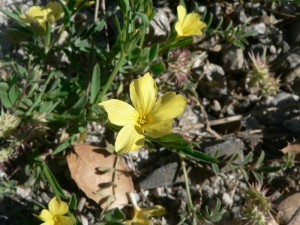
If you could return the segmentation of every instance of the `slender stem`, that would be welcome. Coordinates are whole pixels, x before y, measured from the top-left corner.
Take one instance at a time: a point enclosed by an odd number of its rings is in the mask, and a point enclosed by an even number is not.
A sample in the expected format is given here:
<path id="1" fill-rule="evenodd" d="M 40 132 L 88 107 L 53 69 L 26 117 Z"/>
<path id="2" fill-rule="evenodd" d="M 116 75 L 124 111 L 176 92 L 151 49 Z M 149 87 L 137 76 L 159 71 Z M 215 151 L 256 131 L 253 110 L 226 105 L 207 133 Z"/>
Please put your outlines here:
<path id="1" fill-rule="evenodd" d="M 45 176 L 46 176 L 49 183 L 52 188 L 53 191 L 56 196 L 59 196 L 63 198 L 67 198 L 66 197 L 62 191 L 61 193 L 60 189 L 59 191 L 53 179 L 54 177 L 53 175 L 45 163 L 42 163 L 43 173 L 44 171 Z"/>
<path id="2" fill-rule="evenodd" d="M 50 73 L 45 83 L 43 88 L 38 97 L 31 107 L 26 113 L 25 116 L 29 116 L 32 112 L 35 107 L 40 103 L 43 95 L 49 83 L 53 76 L 54 72 L 53 71 L 51 72 Z"/>
<path id="3" fill-rule="evenodd" d="M 111 75 L 105 85 L 100 95 L 100 100 L 101 102 L 103 98 L 111 85 L 115 78 L 119 70 L 123 63 L 123 61 L 125 58 L 124 54 L 122 52 L 120 56 L 120 57 Z"/>
<path id="4" fill-rule="evenodd" d="M 115 190 L 117 186 L 117 177 L 118 165 L 119 161 L 119 157 L 117 154 L 116 159 L 114 166 L 113 178 L 112 181 L 114 184 L 112 187 L 113 191 L 113 194 L 116 201 L 116 190 Z"/>
<path id="5" fill-rule="evenodd" d="M 189 185 L 188 181 L 188 177 L 187 173 L 184 158 L 185 160 L 185 156 L 184 155 L 179 153 L 180 158 L 181 162 L 181 164 L 183 172 L 185 183 L 187 194 L 188 200 L 188 204 L 190 209 L 193 209 L 193 205 L 191 197 Z"/>

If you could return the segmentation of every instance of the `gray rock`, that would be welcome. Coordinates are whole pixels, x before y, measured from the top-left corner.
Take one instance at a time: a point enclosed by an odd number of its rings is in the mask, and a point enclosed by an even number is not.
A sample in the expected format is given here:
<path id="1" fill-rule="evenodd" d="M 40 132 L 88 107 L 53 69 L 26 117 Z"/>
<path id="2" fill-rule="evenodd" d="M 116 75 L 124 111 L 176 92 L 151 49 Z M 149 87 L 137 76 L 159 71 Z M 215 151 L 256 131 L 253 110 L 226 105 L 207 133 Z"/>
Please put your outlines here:
<path id="1" fill-rule="evenodd" d="M 299 120 L 293 119 L 291 120 L 286 120 L 282 122 L 282 125 L 287 129 L 293 132 L 300 132 L 300 124 Z"/>
<path id="2" fill-rule="evenodd" d="M 244 147 L 244 143 L 239 139 L 231 139 L 233 140 L 229 140 L 223 141 L 224 140 L 218 141 L 213 141 L 208 143 L 204 143 L 200 145 L 200 147 L 204 152 L 206 154 L 210 156 L 212 156 L 216 150 L 219 150 L 219 154 L 217 158 L 218 159 L 227 160 L 232 156 L 237 153 L 238 155 L 237 159 L 234 162 L 238 164 L 242 162 L 244 159 L 244 155 L 243 151 Z M 220 171 L 225 173 L 226 172 L 231 171 L 230 167 L 228 166 L 223 166 L 225 167 L 220 166 Z"/>
<path id="3" fill-rule="evenodd" d="M 140 182 L 139 183 L 139 187 L 146 190 L 149 189 L 158 188 L 156 187 L 171 185 L 174 181 L 175 179 L 178 166 L 179 165 L 175 162 L 173 162 L 159 168 L 154 171 L 143 180 Z"/>
<path id="4" fill-rule="evenodd" d="M 233 202 L 233 200 L 230 195 L 226 192 L 224 192 L 222 196 L 222 204 L 223 204 L 227 206 L 232 204 Z"/>
<path id="5" fill-rule="evenodd" d="M 240 11 L 236 11 L 234 14 L 235 19 L 240 23 L 244 23 L 248 18 L 244 10 L 238 10 Z"/>
<path id="6" fill-rule="evenodd" d="M 292 23 L 288 26 L 288 30 L 287 32 L 289 35 L 288 36 L 291 42 L 294 43 L 300 43 L 300 20 L 298 20 Z"/>
<path id="7" fill-rule="evenodd" d="M 266 101 L 266 105 L 282 106 L 286 106 L 286 104 L 295 103 L 299 101 L 299 96 L 289 93 L 283 92 L 281 93 L 280 93 L 275 96 L 271 97 Z"/>
<path id="8" fill-rule="evenodd" d="M 247 69 L 247 63 L 244 57 L 243 50 L 230 43 L 226 44 L 225 44 L 222 50 L 222 60 L 224 71 L 230 73 L 238 73 Z"/>
<path id="9" fill-rule="evenodd" d="M 170 27 L 170 23 L 171 17 L 170 19 L 168 15 L 172 15 L 169 8 L 158 8 L 157 10 L 156 8 L 156 13 L 153 19 L 150 23 L 150 26 L 147 30 L 147 35 L 145 35 L 145 40 L 144 42 L 146 46 L 152 45 L 161 41 L 167 37 L 170 33 L 171 28 Z"/>
<path id="10" fill-rule="evenodd" d="M 289 4 L 283 4 L 282 7 L 279 12 L 284 14 L 288 14 L 293 15 L 295 12 L 296 14 L 297 9 L 295 5 Z"/>
<path id="11" fill-rule="evenodd" d="M 254 24 L 247 27 L 246 30 L 247 31 L 256 31 L 256 34 L 252 35 L 252 37 L 261 38 L 261 37 L 265 37 L 266 30 L 267 28 L 266 29 L 266 24 L 265 24 L 261 22 L 261 23 Z"/>

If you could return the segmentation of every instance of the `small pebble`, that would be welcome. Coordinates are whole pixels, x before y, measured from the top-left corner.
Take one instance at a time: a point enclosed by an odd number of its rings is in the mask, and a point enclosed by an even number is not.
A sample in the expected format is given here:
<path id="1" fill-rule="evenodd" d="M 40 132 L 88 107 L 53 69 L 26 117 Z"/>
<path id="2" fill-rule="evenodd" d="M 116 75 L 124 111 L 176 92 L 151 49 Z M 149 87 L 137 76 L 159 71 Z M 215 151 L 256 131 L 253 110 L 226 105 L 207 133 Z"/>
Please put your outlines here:
<path id="1" fill-rule="evenodd" d="M 231 205 L 233 202 L 233 200 L 228 193 L 224 192 L 222 198 L 222 203 L 225 205 Z"/>

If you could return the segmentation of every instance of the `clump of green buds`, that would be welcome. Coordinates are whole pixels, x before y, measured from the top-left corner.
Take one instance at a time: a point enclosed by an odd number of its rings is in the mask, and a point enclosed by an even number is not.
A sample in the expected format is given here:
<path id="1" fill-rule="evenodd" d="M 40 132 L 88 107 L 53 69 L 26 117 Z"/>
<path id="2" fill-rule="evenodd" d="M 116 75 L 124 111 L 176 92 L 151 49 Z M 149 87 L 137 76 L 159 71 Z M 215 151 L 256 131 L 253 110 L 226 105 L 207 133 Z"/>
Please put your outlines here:
<path id="1" fill-rule="evenodd" d="M 279 78 L 275 78 L 271 72 L 270 72 L 268 64 L 265 58 L 258 55 L 258 53 L 256 57 L 252 51 L 251 55 L 249 52 L 249 56 L 252 62 L 253 66 L 250 76 L 250 81 L 249 83 L 251 87 L 256 88 L 258 89 L 259 95 L 266 97 L 274 95 L 278 92 L 279 88 Z"/>
<path id="2" fill-rule="evenodd" d="M 2 112 L 0 116 L 0 137 L 2 137 L 6 138 L 11 134 L 12 134 L 14 130 L 18 127 L 21 121 L 22 120 L 18 117 L 12 114 L 8 113 Z"/>
<path id="3" fill-rule="evenodd" d="M 25 122 L 21 124 L 14 134 L 14 137 L 17 145 L 21 145 L 25 144 L 31 140 L 35 138 L 47 129 L 47 125 L 46 114 L 43 113 L 33 112 L 31 118 L 30 118 Z"/>
<path id="4" fill-rule="evenodd" d="M 248 189 L 245 190 L 246 200 L 245 206 L 244 217 L 243 219 L 245 223 L 251 225 L 251 224 L 260 225 L 265 225 L 268 220 L 273 217 L 271 215 L 272 208 L 273 206 L 271 202 L 271 197 L 273 196 L 266 196 L 268 189 L 264 188 L 263 188 L 261 184 L 258 183 L 254 185 L 249 185 Z"/>
<path id="5" fill-rule="evenodd" d="M 4 162 L 7 162 L 8 161 L 11 156 L 12 158 L 13 152 L 14 154 L 14 150 L 13 148 L 9 146 L 10 147 L 5 148 L 1 148 L 0 151 L 0 170 L 3 170 Z"/>

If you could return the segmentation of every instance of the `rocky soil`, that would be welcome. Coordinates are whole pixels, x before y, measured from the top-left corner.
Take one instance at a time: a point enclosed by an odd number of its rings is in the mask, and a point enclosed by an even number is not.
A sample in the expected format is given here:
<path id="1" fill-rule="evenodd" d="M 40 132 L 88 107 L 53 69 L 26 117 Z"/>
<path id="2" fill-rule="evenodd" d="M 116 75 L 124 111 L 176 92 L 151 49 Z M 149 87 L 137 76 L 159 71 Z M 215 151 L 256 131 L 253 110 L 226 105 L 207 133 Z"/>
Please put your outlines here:
<path id="1" fill-rule="evenodd" d="M 192 68 L 191 79 L 198 81 L 196 90 L 198 98 L 188 95 L 189 102 L 183 115 L 175 121 L 174 132 L 182 134 L 185 138 L 200 144 L 200 151 L 212 156 L 219 149 L 218 159 L 228 159 L 238 153 L 235 163 L 240 164 L 251 151 L 254 155 L 253 162 L 257 161 L 263 151 L 265 155 L 264 166 L 275 166 L 284 165 L 284 154 L 280 151 L 290 143 L 294 143 L 293 151 L 299 151 L 300 113 L 300 4 L 287 1 L 254 1 L 195 1 L 187 1 L 187 8 L 192 7 L 192 3 L 196 2 L 200 13 L 206 10 L 213 15 L 212 27 L 216 25 L 222 15 L 226 24 L 232 19 L 234 26 L 245 24 L 247 31 L 255 30 L 256 34 L 247 38 L 249 43 L 244 50 L 224 41 L 218 43 L 218 37 L 213 34 L 194 39 L 194 44 L 190 47 L 190 51 L 202 51 L 195 58 Z M 167 208 L 168 214 L 157 221 L 161 224 L 179 224 L 180 216 L 185 214 L 184 206 L 187 201 L 187 193 L 178 155 L 158 146 L 153 152 L 145 149 L 124 156 L 124 161 L 132 172 L 137 201 L 143 206 L 159 204 Z M 242 220 L 246 198 L 244 189 L 257 182 L 254 175 L 250 173 L 249 181 L 246 181 L 244 174 L 239 171 L 235 172 L 227 165 L 221 165 L 218 176 L 214 174 L 211 166 L 192 160 L 187 162 L 187 168 L 191 193 L 194 204 L 213 209 L 218 198 L 222 203 L 222 207 L 227 210 L 221 221 L 213 224 L 243 224 Z M 267 224 L 298 224 L 300 204 L 298 200 L 300 183 L 299 166 L 296 155 L 295 166 L 271 173 L 261 173 L 264 184 L 269 191 L 265 194 L 271 197 L 274 207 L 272 214 L 275 220 Z M 45 188 L 35 194 L 30 188 L 25 189 L 22 184 L 22 165 L 12 161 L 14 172 L 6 175 L 18 180 L 17 191 L 13 196 L 0 198 L 0 225 L 17 224 L 30 224 L 30 222 L 19 222 L 22 217 L 31 218 L 33 212 L 28 209 L 32 201 L 46 206 L 53 193 Z M 51 160 L 50 168 L 62 183 L 63 188 L 70 194 L 75 192 L 79 201 L 77 216 L 82 224 L 97 224 L 101 210 L 99 206 L 82 192 L 71 178 L 66 159 Z M 274 78 L 279 79 L 280 88 L 274 96 L 262 96 L 258 89 L 250 86 L 249 81 L 253 65 L 248 53 L 261 54 L 266 51 L 268 66 Z M 160 0 L 154 3 L 156 14 L 150 34 L 149 42 L 153 42 L 167 35 L 176 15 L 177 2 Z M 9 53 L 12 58 L 22 57 L 23 51 L 7 40 L 6 29 L 10 24 L 10 20 L 0 12 L 0 59 Z M 98 123 L 90 123 L 87 143 L 100 146 L 106 139 L 108 131 Z M 43 4 L 48 1 L 0 0 L 0 7 L 10 11 L 15 3 L 23 10 L 34 4 Z M 85 11 L 86 18 L 93 17 L 93 7 Z M 177 92 L 181 92 L 175 85 L 173 80 L 167 80 Z M 116 5 L 113 0 L 107 3 L 107 10 Z M 161 81 L 168 78 L 167 74 L 160 77 Z M 130 207 L 124 211 L 130 215 Z M 210 85 L 212 81 L 216 82 L 214 86 Z"/>

